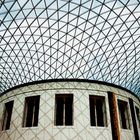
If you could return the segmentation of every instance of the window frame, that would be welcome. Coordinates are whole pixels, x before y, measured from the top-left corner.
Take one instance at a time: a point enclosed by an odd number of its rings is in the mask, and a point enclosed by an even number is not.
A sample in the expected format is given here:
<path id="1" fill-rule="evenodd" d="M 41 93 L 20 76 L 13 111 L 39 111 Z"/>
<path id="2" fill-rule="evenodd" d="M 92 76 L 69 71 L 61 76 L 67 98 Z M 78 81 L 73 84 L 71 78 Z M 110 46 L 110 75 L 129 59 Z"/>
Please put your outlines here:
<path id="1" fill-rule="evenodd" d="M 54 116 L 55 114 L 54 119 L 54 125 L 57 126 L 62 126 L 60 127 L 65 126 L 73 126 L 74 124 L 74 104 L 73 100 L 74 102 L 74 98 L 73 94 L 69 94 L 65 93 L 66 94 L 55 94 L 55 108 L 54 112 L 55 110 Z M 66 124 L 66 98 L 71 98 L 71 124 Z M 58 98 L 62 98 L 63 102 L 63 112 L 62 110 L 63 115 L 61 116 L 64 116 L 60 119 L 62 119 L 62 124 L 58 124 L 57 120 L 58 121 L 57 119 L 58 117 L 57 116 L 57 112 L 59 112 L 57 109 L 58 104 L 57 106 L 58 102 Z"/>
<path id="2" fill-rule="evenodd" d="M 120 128 L 126 130 L 130 130 L 131 128 L 130 112 L 129 105 L 128 101 L 120 99 L 117 99 L 118 113 L 119 118 L 119 122 Z M 119 111 L 121 111 L 120 108 L 123 109 L 125 110 L 121 112 Z M 122 118 L 122 117 L 123 115 L 125 119 L 124 118 L 122 123 Z M 125 124 L 123 124 L 124 120 L 125 122 Z"/>
<path id="3" fill-rule="evenodd" d="M 23 118 L 22 123 L 22 127 L 26 127 L 24 128 L 29 127 L 37 127 L 38 125 L 39 119 L 39 115 L 40 101 L 40 95 L 37 95 L 33 96 L 29 96 L 25 97 L 24 105 Z M 29 106 L 28 108 L 29 104 L 30 101 L 34 102 L 33 103 L 32 121 L 31 124 L 26 124 L 28 123 L 28 119 L 27 121 L 28 117 L 28 112 Z M 35 116 L 36 114 L 34 113 L 38 113 L 37 114 L 37 118 L 35 119 Z M 36 120 L 37 119 L 37 121 L 35 125 L 35 121 Z M 37 110 L 37 112 L 36 112 L 36 108 Z M 37 103 L 37 107 L 36 106 Z"/>
<path id="4" fill-rule="evenodd" d="M 93 127 L 107 127 L 107 117 L 106 102 L 106 97 L 105 96 L 93 95 L 89 95 L 89 112 L 90 116 L 89 114 L 90 120 L 90 126 Z M 103 123 L 102 121 L 103 124 L 98 124 L 99 121 L 97 120 L 99 120 L 97 110 L 97 106 L 96 108 L 97 104 L 97 100 L 103 101 L 102 102 L 102 113 L 101 111 L 102 115 L 102 119 Z M 92 113 L 91 110 L 92 105 L 91 104 L 91 100 L 94 100 L 94 110 L 95 108 L 94 113 L 96 114 L 92 115 L 94 114 L 90 114 Z M 92 124 L 93 121 L 94 121 L 95 124 Z M 94 119 L 96 120 L 92 120 L 93 119 Z M 96 117 L 93 117 L 94 116 Z"/>
<path id="5" fill-rule="evenodd" d="M 12 118 L 13 108 L 14 107 L 14 100 L 11 100 L 11 101 L 7 102 L 4 104 L 4 110 L 3 110 L 3 119 L 2 119 L 2 131 L 4 131 L 4 130 L 9 130 L 10 129 L 10 125 L 11 125 L 11 118 Z M 8 116 L 9 116 L 9 109 L 10 109 L 10 118 L 8 119 Z M 8 107 L 9 106 L 8 104 L 12 104 L 11 108 Z M 7 113 L 7 110 L 8 110 L 8 113 Z M 7 123 L 9 123 L 7 124 Z M 7 126 L 8 125 L 8 126 Z"/>
<path id="6" fill-rule="evenodd" d="M 135 105 L 135 108 L 136 120 L 138 128 L 139 130 L 140 128 L 140 108 L 139 107 Z M 138 112 L 137 113 L 137 111 L 138 111 Z"/>

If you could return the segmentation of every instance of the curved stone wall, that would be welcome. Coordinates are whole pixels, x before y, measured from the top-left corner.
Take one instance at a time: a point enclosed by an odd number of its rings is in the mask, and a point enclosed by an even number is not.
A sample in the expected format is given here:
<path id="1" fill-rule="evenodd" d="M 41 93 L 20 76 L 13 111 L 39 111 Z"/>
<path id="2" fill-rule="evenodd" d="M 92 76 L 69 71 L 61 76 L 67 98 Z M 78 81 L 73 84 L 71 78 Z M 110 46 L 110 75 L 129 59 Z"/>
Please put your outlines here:
<path id="1" fill-rule="evenodd" d="M 112 126 L 111 119 L 109 101 L 109 93 L 111 92 L 114 96 L 116 107 L 116 112 L 119 112 L 119 107 L 118 102 L 124 101 L 128 105 L 127 112 L 129 124 L 127 128 L 123 129 L 120 122 L 121 122 L 120 118 L 119 113 L 117 113 L 118 123 L 118 134 L 121 140 L 132 140 L 136 138 L 135 129 L 139 132 L 137 133 L 140 134 L 140 129 L 136 110 L 134 109 L 136 108 L 140 110 L 140 103 L 138 99 L 132 94 L 125 90 L 121 89 L 112 86 L 99 83 L 77 82 L 68 81 L 60 82 L 51 82 L 28 85 L 17 88 L 7 92 L 0 97 L 0 140 L 47 140 L 107 140 L 113 140 L 112 130 Z M 73 99 L 72 100 L 72 124 L 68 125 L 61 125 L 57 124 L 56 119 L 56 99 L 57 95 L 72 95 Z M 27 116 L 25 111 L 26 105 L 25 106 L 27 97 L 34 97 L 37 96 L 40 98 L 39 103 L 38 121 L 37 126 L 27 127 L 26 124 L 24 126 L 24 122 Z M 104 122 L 96 125 L 91 125 L 91 116 L 90 112 L 91 106 L 90 101 L 90 97 L 93 97 L 97 103 L 96 97 L 103 99 L 103 119 Z M 5 109 L 6 103 L 11 102 L 9 101 L 13 101 L 13 107 L 11 117 L 10 126 L 6 131 L 3 127 L 5 119 Z M 132 114 L 130 106 L 130 100 L 133 101 L 134 110 L 134 115 L 137 128 L 134 129 L 134 123 L 132 118 Z M 98 107 L 97 106 L 95 116 L 98 115 Z M 66 103 L 64 111 L 66 112 Z M 62 118 L 66 117 L 66 113 Z M 101 103 L 102 99 L 98 102 Z M 68 113 L 71 115 L 71 112 Z"/>

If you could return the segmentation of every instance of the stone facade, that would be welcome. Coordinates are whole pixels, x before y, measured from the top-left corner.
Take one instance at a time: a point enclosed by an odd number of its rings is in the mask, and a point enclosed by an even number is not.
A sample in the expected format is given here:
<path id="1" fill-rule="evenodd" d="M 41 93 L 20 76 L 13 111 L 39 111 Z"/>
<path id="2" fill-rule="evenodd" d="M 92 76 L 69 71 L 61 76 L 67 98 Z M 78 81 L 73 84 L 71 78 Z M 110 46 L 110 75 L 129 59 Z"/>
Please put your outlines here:
<path id="1" fill-rule="evenodd" d="M 0 140 L 112 140 L 112 134 L 110 116 L 108 100 L 108 96 L 107 92 L 113 92 L 116 96 L 116 100 L 120 99 L 127 102 L 129 106 L 128 98 L 131 98 L 136 106 L 140 109 L 140 102 L 136 97 L 125 90 L 115 87 L 107 85 L 94 83 L 82 82 L 68 82 L 57 82 L 43 83 L 25 86 L 20 87 L 7 92 L 0 97 L 0 136 Z M 73 94 L 73 126 L 56 126 L 54 121 L 55 121 L 55 94 Z M 89 99 L 89 95 L 94 95 L 103 96 L 105 99 L 106 126 L 101 127 L 95 126 L 90 126 L 90 114 Z M 22 127 L 23 118 L 24 114 L 24 109 L 25 97 L 35 96 L 36 95 L 40 95 L 39 114 L 38 123 L 38 127 Z M 6 130 L 2 130 L 3 115 L 5 103 L 11 101 L 14 100 L 13 110 L 11 118 L 10 129 Z M 119 122 L 120 136 L 121 140 L 134 140 L 134 131 L 131 117 L 130 106 L 128 110 L 129 113 L 130 129 L 122 129 Z M 136 119 L 137 125 L 138 126 L 138 119 Z M 138 128 L 139 134 L 140 134 L 140 128 Z M 118 110 L 118 105 L 116 109 Z"/>

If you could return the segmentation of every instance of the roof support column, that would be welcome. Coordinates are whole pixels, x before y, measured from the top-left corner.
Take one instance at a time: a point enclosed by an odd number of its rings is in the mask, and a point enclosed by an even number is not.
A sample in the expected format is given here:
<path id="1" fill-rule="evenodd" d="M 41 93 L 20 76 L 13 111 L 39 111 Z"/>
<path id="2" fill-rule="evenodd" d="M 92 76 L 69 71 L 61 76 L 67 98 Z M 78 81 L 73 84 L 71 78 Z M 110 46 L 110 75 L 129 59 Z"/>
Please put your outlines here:
<path id="1" fill-rule="evenodd" d="M 109 107 L 110 113 L 111 124 L 112 132 L 112 139 L 115 140 L 120 140 L 120 132 L 119 128 L 118 115 L 117 108 L 116 97 L 114 93 L 110 92 L 108 92 Z"/>

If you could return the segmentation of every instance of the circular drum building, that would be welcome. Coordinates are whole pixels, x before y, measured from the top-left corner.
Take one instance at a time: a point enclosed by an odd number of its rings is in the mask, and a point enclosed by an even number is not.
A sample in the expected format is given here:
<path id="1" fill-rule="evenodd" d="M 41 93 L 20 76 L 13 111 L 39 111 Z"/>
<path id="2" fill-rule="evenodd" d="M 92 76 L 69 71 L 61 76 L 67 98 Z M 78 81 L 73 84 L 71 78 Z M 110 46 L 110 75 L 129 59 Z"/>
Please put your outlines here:
<path id="1" fill-rule="evenodd" d="M 139 137 L 140 131 L 138 119 L 140 102 L 138 98 L 133 94 L 129 91 L 125 89 L 115 85 L 97 81 L 77 80 L 70 79 L 68 80 L 54 80 L 35 82 L 22 85 L 13 88 L 6 92 L 0 97 L 1 107 L 0 115 L 2 119 L 2 123 L 0 135 L 1 135 L 0 140 L 14 140 L 18 139 L 25 140 L 30 139 L 28 140 L 36 139 L 43 140 L 47 139 L 52 140 L 76 140 L 80 139 L 85 140 L 111 140 L 116 139 L 127 140 L 131 140 Z"/>
<path id="2" fill-rule="evenodd" d="M 138 0 L 53 0 L 1 0 L 0 3 L 0 140 L 47 140 L 91 140 L 140 140 L 140 35 L 140 1 Z"/>

